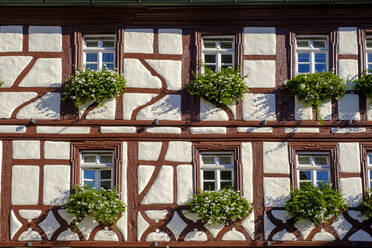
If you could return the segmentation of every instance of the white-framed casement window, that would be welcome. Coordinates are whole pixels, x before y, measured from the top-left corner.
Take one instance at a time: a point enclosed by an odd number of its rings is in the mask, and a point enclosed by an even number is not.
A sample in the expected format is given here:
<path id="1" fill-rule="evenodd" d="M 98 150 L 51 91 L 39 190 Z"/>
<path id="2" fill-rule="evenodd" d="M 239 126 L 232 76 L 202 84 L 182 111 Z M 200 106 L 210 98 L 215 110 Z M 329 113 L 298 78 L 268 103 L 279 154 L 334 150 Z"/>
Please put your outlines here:
<path id="1" fill-rule="evenodd" d="M 234 163 L 234 156 L 232 152 L 201 152 L 200 155 L 200 186 L 201 190 L 208 191 L 217 191 L 225 187 L 230 186 L 233 188 L 235 187 L 234 176 L 234 170 L 235 172 Z"/>
<path id="2" fill-rule="evenodd" d="M 369 188 L 372 189 L 372 152 L 369 152 L 368 155 L 367 173 L 368 185 Z"/>
<path id="3" fill-rule="evenodd" d="M 366 39 L 366 68 L 365 68 L 367 73 L 370 74 L 372 73 L 372 36 L 367 36 Z"/>
<path id="4" fill-rule="evenodd" d="M 98 189 L 103 188 L 108 189 L 114 187 L 114 165 L 115 163 L 112 151 L 82 151 L 80 154 L 80 173 L 81 179 L 80 181 L 82 185 L 88 185 Z"/>
<path id="5" fill-rule="evenodd" d="M 92 70 L 115 69 L 115 35 L 84 35 L 83 59 L 83 63 L 86 68 Z"/>
<path id="6" fill-rule="evenodd" d="M 305 183 L 306 182 L 311 183 L 318 186 L 324 184 L 331 183 L 330 170 L 330 157 L 328 153 L 324 152 L 314 153 L 298 152 L 296 155 L 296 163 L 297 183 L 297 187 L 299 187 L 301 183 Z"/>
<path id="7" fill-rule="evenodd" d="M 233 36 L 202 36 L 202 61 L 206 66 L 215 71 L 219 72 L 223 68 L 234 67 L 234 62 L 235 40 Z"/>
<path id="8" fill-rule="evenodd" d="M 329 62 L 328 36 L 309 36 L 301 35 L 296 37 L 296 73 L 298 74 L 320 72 L 327 72 L 329 67 Z"/>

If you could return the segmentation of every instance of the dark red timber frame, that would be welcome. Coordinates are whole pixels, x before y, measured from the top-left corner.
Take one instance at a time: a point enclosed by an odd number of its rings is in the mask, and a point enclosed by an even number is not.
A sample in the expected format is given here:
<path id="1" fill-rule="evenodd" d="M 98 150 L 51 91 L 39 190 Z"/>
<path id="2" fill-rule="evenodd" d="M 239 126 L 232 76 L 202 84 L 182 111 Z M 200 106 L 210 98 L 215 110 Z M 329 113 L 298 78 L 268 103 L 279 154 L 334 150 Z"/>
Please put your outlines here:
<path id="1" fill-rule="evenodd" d="M 369 187 L 368 176 L 368 168 L 367 170 L 368 164 L 368 153 L 371 152 L 372 152 L 372 144 L 370 143 L 361 143 L 360 146 L 360 153 L 361 169 L 361 173 L 363 190 L 363 194 L 366 196 L 368 192 Z"/>
<path id="2" fill-rule="evenodd" d="M 337 147 L 337 143 L 289 143 L 290 168 L 290 175 L 292 188 L 297 188 L 297 169 L 296 156 L 297 152 L 326 152 L 329 154 L 330 164 L 330 172 L 332 187 L 337 190 L 339 186 L 339 177 L 338 164 Z"/>
<path id="3" fill-rule="evenodd" d="M 205 152 L 224 152 L 229 151 L 233 153 L 234 159 L 234 183 L 235 181 L 234 189 L 239 190 L 242 195 L 242 170 L 240 150 L 240 143 L 214 142 L 201 142 L 198 144 L 193 144 L 193 153 L 194 175 L 194 193 L 198 193 L 200 189 L 200 153 Z"/>

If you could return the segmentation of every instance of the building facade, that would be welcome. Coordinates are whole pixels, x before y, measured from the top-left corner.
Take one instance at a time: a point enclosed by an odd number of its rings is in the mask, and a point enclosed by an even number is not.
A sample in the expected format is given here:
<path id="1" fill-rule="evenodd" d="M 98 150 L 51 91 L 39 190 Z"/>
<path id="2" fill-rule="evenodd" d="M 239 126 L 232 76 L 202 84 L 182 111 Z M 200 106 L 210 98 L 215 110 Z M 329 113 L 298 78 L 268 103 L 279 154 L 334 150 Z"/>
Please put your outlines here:
<path id="1" fill-rule="evenodd" d="M 362 216 L 355 208 L 372 185 L 372 103 L 353 92 L 354 81 L 365 71 L 372 68 L 372 6 L 366 1 L 320 1 L 315 5 L 310 1 L 274 1 L 258 4 L 254 1 L 170 1 L 62 1 L 24 1 L 18 5 L 11 1 L 0 2 L 0 80 L 5 83 L 0 89 L 1 222 L 0 227 L 0 246 L 84 246 L 88 247 L 167 246 L 273 246 L 278 245 L 321 246 L 330 244 L 343 246 L 372 244 L 371 220 Z M 283 208 L 290 192 L 302 180 L 309 180 L 313 183 L 328 182 L 341 191 L 350 206 L 348 211 L 320 226 L 305 221 L 294 223 Z M 115 226 L 104 227 L 89 217 L 83 220 L 77 233 L 71 231 L 71 217 L 61 208 L 74 184 L 86 183 L 98 187 L 117 187 L 127 208 Z M 62 87 L 74 70 L 83 67 L 92 69 L 117 68 L 127 81 L 127 87 L 119 97 L 96 108 L 86 106 L 78 111 L 71 100 L 61 98 Z M 254 206 L 254 210 L 247 218 L 232 225 L 205 225 L 184 207 L 197 188 L 219 189 L 228 184 L 233 185 Z M 215 70 L 228 66 L 240 66 L 250 90 L 243 100 L 225 109 L 218 108 L 205 100 L 192 97 L 186 88 L 201 61 Z M 318 71 L 333 71 L 343 79 L 349 90 L 342 99 L 332 99 L 320 106 L 323 123 L 316 120 L 315 110 L 299 102 L 282 87 L 288 79 L 298 74 Z"/>

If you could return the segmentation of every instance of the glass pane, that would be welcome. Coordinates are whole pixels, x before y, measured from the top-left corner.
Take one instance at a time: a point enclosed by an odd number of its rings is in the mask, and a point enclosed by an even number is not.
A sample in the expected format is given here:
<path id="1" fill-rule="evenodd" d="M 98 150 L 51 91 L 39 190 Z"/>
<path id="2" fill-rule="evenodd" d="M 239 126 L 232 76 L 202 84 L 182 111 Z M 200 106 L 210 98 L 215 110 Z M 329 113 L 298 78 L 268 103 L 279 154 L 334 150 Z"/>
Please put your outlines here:
<path id="1" fill-rule="evenodd" d="M 297 40 L 297 47 L 309 47 L 308 41 L 306 40 Z"/>
<path id="2" fill-rule="evenodd" d="M 98 68 L 97 64 L 87 64 L 85 65 L 87 69 L 92 70 L 97 70 Z"/>
<path id="3" fill-rule="evenodd" d="M 372 170 L 369 170 L 369 177 L 372 182 Z"/>
<path id="4" fill-rule="evenodd" d="M 214 55 L 205 55 L 204 57 L 205 61 L 203 62 L 208 63 L 215 63 L 216 61 L 216 56 Z"/>
<path id="5" fill-rule="evenodd" d="M 204 182 L 203 185 L 203 190 L 208 191 L 214 191 L 215 189 L 215 182 Z"/>
<path id="6" fill-rule="evenodd" d="M 215 178 L 215 172 L 213 171 L 203 171 L 203 179 L 206 180 L 214 180 Z"/>
<path id="7" fill-rule="evenodd" d="M 98 41 L 97 40 L 93 41 L 95 40 L 86 40 L 86 47 L 98 47 Z"/>
<path id="8" fill-rule="evenodd" d="M 214 158 L 213 156 L 202 156 L 203 165 L 204 164 L 213 164 L 215 163 Z"/>
<path id="9" fill-rule="evenodd" d="M 105 41 L 104 39 L 103 43 L 103 47 L 106 47 L 104 48 L 109 47 L 114 47 L 115 46 L 115 42 L 113 41 L 108 41 L 110 40 Z"/>
<path id="10" fill-rule="evenodd" d="M 372 73 L 372 64 L 368 64 L 368 73 Z"/>
<path id="11" fill-rule="evenodd" d="M 110 70 L 114 70 L 115 66 L 114 68 L 114 64 L 105 64 L 103 65 L 104 69 Z"/>
<path id="12" fill-rule="evenodd" d="M 215 48 L 216 46 L 216 42 L 214 41 L 204 41 L 204 48 Z"/>
<path id="13" fill-rule="evenodd" d="M 221 55 L 222 63 L 227 63 L 232 64 L 233 58 L 233 56 L 231 55 Z"/>
<path id="14" fill-rule="evenodd" d="M 299 64 L 298 67 L 298 72 L 301 73 L 309 73 L 310 71 L 310 65 L 308 64 Z"/>
<path id="15" fill-rule="evenodd" d="M 372 61 L 372 53 L 369 53 L 367 57 L 368 57 L 368 62 L 371 63 Z"/>
<path id="16" fill-rule="evenodd" d="M 366 46 L 367 44 L 367 48 L 372 48 L 372 39 L 367 39 Z"/>
<path id="17" fill-rule="evenodd" d="M 219 156 L 219 160 L 220 164 L 229 164 L 233 163 L 231 161 L 231 157 L 229 156 Z"/>
<path id="18" fill-rule="evenodd" d="M 299 172 L 300 176 L 300 180 L 312 180 L 311 171 L 301 171 Z"/>
<path id="19" fill-rule="evenodd" d="M 329 179 L 328 175 L 328 171 L 319 171 L 315 172 L 317 173 L 317 180 L 320 181 L 328 181 Z"/>
<path id="20" fill-rule="evenodd" d="M 232 180 L 232 172 L 230 171 L 221 171 L 221 180 Z"/>
<path id="21" fill-rule="evenodd" d="M 114 54 L 112 53 L 104 53 L 103 52 L 102 57 L 103 62 L 112 62 L 110 63 L 114 62 Z"/>
<path id="22" fill-rule="evenodd" d="M 222 189 L 226 187 L 232 187 L 232 185 L 233 187 L 232 182 L 221 182 L 221 187 L 220 188 Z"/>
<path id="23" fill-rule="evenodd" d="M 95 53 L 86 53 L 86 62 L 97 62 L 98 60 L 98 55 Z"/>
<path id="24" fill-rule="evenodd" d="M 299 164 L 310 164 L 310 157 L 308 156 L 298 156 L 298 160 Z"/>
<path id="25" fill-rule="evenodd" d="M 221 42 L 220 45 L 221 43 L 220 47 L 224 49 L 229 49 L 233 47 L 233 46 L 232 42 L 227 42 L 229 41 L 225 42 Z"/>
<path id="26" fill-rule="evenodd" d="M 310 54 L 306 53 L 299 53 L 298 56 L 298 62 L 309 62 L 310 60 Z"/>
<path id="27" fill-rule="evenodd" d="M 94 155 L 84 154 L 83 157 L 84 163 L 96 163 L 96 155 Z"/>
<path id="28" fill-rule="evenodd" d="M 226 65 L 222 65 L 221 68 L 225 69 L 229 67 L 232 67 L 232 65 L 227 65 L 229 64 Z"/>
<path id="29" fill-rule="evenodd" d="M 313 41 L 313 47 L 316 48 L 325 48 L 326 46 L 326 41 L 324 40 L 320 40 L 322 41 Z"/>
<path id="30" fill-rule="evenodd" d="M 111 181 L 101 181 L 101 186 L 100 184 L 101 188 L 107 189 L 110 189 L 111 187 Z"/>
<path id="31" fill-rule="evenodd" d="M 92 188 L 96 188 L 95 182 L 93 181 L 84 181 L 84 185 L 88 185 L 92 187 Z"/>
<path id="32" fill-rule="evenodd" d="M 328 164 L 327 159 L 327 157 L 325 156 L 321 157 L 315 157 L 314 160 L 315 158 L 315 163 L 318 165 L 326 165 Z"/>
<path id="33" fill-rule="evenodd" d="M 372 181 L 370 181 L 370 184 L 369 186 L 372 190 Z"/>
<path id="34" fill-rule="evenodd" d="M 214 65 L 205 65 L 213 71 L 216 71 L 216 66 Z"/>
<path id="35" fill-rule="evenodd" d="M 101 179 L 111 179 L 111 170 L 102 170 L 100 171 L 101 175 Z"/>
<path id="36" fill-rule="evenodd" d="M 326 54 L 322 53 L 316 53 L 315 56 L 315 62 L 318 63 L 326 63 Z"/>
<path id="37" fill-rule="evenodd" d="M 315 64 L 315 71 L 318 72 L 326 72 L 326 64 Z"/>
<path id="38" fill-rule="evenodd" d="M 105 155 L 101 155 L 101 161 L 100 159 L 101 163 L 112 163 L 112 154 L 109 154 Z"/>
<path id="39" fill-rule="evenodd" d="M 95 172 L 94 170 L 90 170 L 84 169 L 83 172 L 83 179 L 86 179 L 95 180 Z"/>
<path id="40" fill-rule="evenodd" d="M 372 164 L 372 154 L 369 154 L 368 157 L 368 163 L 371 164 Z"/>

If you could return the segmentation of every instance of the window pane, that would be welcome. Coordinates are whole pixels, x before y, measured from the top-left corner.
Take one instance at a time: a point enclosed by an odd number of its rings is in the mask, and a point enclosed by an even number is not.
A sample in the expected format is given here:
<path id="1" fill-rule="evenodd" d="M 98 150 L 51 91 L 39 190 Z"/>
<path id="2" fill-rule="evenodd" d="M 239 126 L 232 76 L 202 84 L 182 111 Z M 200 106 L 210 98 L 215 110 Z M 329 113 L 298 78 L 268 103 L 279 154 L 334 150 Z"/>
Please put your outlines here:
<path id="1" fill-rule="evenodd" d="M 316 164 L 319 165 L 326 165 L 328 164 L 327 159 L 327 157 L 325 156 L 321 157 L 315 157 L 314 159 Z"/>
<path id="2" fill-rule="evenodd" d="M 96 188 L 95 182 L 93 181 L 84 181 L 84 185 L 88 185 L 92 187 L 92 188 Z"/>
<path id="3" fill-rule="evenodd" d="M 312 180 L 311 171 L 300 171 L 300 180 Z"/>
<path id="4" fill-rule="evenodd" d="M 203 179 L 206 180 L 214 180 L 215 178 L 215 171 L 203 171 Z"/>
<path id="5" fill-rule="evenodd" d="M 368 64 L 368 73 L 372 73 L 372 64 Z"/>
<path id="6" fill-rule="evenodd" d="M 232 180 L 232 172 L 230 171 L 221 171 L 221 180 Z"/>
<path id="7" fill-rule="evenodd" d="M 87 163 L 96 163 L 96 156 L 94 155 L 84 154 L 83 157 L 84 162 Z"/>
<path id="8" fill-rule="evenodd" d="M 98 47 L 98 41 L 96 40 L 97 41 L 91 40 L 86 40 L 86 46 L 89 47 Z"/>
<path id="9" fill-rule="evenodd" d="M 114 70 L 115 68 L 114 69 L 114 64 L 104 64 L 103 67 L 104 65 L 104 69 L 110 70 Z"/>
<path id="10" fill-rule="evenodd" d="M 208 191 L 214 191 L 215 189 L 215 182 L 204 182 L 203 185 L 203 190 Z"/>
<path id="11" fill-rule="evenodd" d="M 367 39 L 366 46 L 367 44 L 367 48 L 372 48 L 372 39 Z"/>
<path id="12" fill-rule="evenodd" d="M 107 189 L 110 189 L 111 187 L 111 181 L 101 181 L 101 186 L 100 184 L 101 188 Z"/>
<path id="13" fill-rule="evenodd" d="M 313 41 L 313 47 L 316 48 L 325 48 L 326 46 L 326 41 L 324 40 L 322 41 Z"/>
<path id="14" fill-rule="evenodd" d="M 110 40 L 105 41 L 104 39 L 103 43 L 103 47 L 106 47 L 104 48 L 109 47 L 114 47 L 115 46 L 115 42 L 113 41 L 108 41 Z"/>
<path id="15" fill-rule="evenodd" d="M 231 49 L 233 46 L 232 42 L 221 42 L 221 43 L 220 47 L 224 49 Z"/>
<path id="16" fill-rule="evenodd" d="M 315 62 L 318 63 L 325 63 L 326 61 L 326 54 L 322 53 L 316 53 L 315 56 Z"/>
<path id="17" fill-rule="evenodd" d="M 302 40 L 298 39 L 297 42 L 297 47 L 309 47 L 308 41 L 306 40 Z"/>
<path id="18" fill-rule="evenodd" d="M 95 180 L 95 171 L 93 170 L 89 170 L 85 169 L 83 170 L 83 174 L 84 178 L 83 179 Z"/>
<path id="19" fill-rule="evenodd" d="M 298 72 L 301 73 L 309 73 L 310 71 L 310 65 L 308 64 L 299 64 L 298 67 Z"/>
<path id="20" fill-rule="evenodd" d="M 298 156 L 298 160 L 299 164 L 310 164 L 310 157 L 308 156 Z"/>
<path id="21" fill-rule="evenodd" d="M 369 177 L 372 182 L 372 170 L 369 170 Z"/>
<path id="22" fill-rule="evenodd" d="M 222 189 L 226 187 L 232 187 L 232 182 L 221 182 L 221 187 L 220 188 Z"/>
<path id="23" fill-rule="evenodd" d="M 101 163 L 112 163 L 112 154 L 107 154 L 109 155 L 101 155 L 101 161 L 100 159 Z"/>
<path id="24" fill-rule="evenodd" d="M 310 60 L 310 54 L 306 53 L 299 53 L 298 56 L 298 62 L 309 62 Z"/>
<path id="25" fill-rule="evenodd" d="M 326 64 L 315 64 L 315 71 L 318 72 L 326 72 Z"/>
<path id="26" fill-rule="evenodd" d="M 214 164 L 215 162 L 215 161 L 213 156 L 202 156 L 203 165 L 204 164 Z"/>
<path id="27" fill-rule="evenodd" d="M 369 53 L 367 57 L 368 57 L 368 62 L 372 62 L 372 53 Z"/>
<path id="28" fill-rule="evenodd" d="M 104 53 L 103 52 L 102 57 L 103 62 L 112 62 L 110 63 L 114 62 L 114 54 L 112 53 Z"/>
<path id="29" fill-rule="evenodd" d="M 329 179 L 328 175 L 328 171 L 317 171 L 317 180 L 320 181 L 328 181 Z"/>
<path id="30" fill-rule="evenodd" d="M 86 64 L 86 68 L 90 70 L 97 70 L 98 68 L 97 64 Z"/>
<path id="31" fill-rule="evenodd" d="M 98 60 L 98 55 L 95 53 L 86 53 L 86 62 L 97 62 Z"/>
<path id="32" fill-rule="evenodd" d="M 100 171 L 101 175 L 101 179 L 111 179 L 111 170 L 102 170 Z"/>
<path id="33" fill-rule="evenodd" d="M 231 164 L 231 157 L 229 156 L 220 156 L 219 159 L 220 164 Z"/>
<path id="34" fill-rule="evenodd" d="M 216 66 L 214 65 L 205 65 L 213 71 L 216 71 Z"/>
<path id="35" fill-rule="evenodd" d="M 208 63 L 216 63 L 216 56 L 214 55 L 205 55 L 204 57 L 205 61 L 203 62 Z"/>
<path id="36" fill-rule="evenodd" d="M 214 41 L 204 41 L 204 48 L 215 48 L 216 46 L 216 42 Z"/>
<path id="37" fill-rule="evenodd" d="M 222 63 L 227 63 L 232 64 L 233 59 L 232 56 L 233 55 L 221 55 Z"/>
<path id="38" fill-rule="evenodd" d="M 368 161 L 369 164 L 372 164 L 372 154 L 369 154 L 368 157 L 369 158 Z"/>

